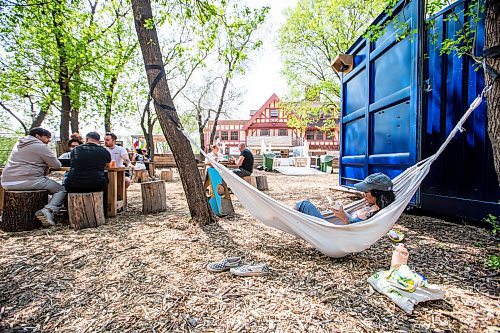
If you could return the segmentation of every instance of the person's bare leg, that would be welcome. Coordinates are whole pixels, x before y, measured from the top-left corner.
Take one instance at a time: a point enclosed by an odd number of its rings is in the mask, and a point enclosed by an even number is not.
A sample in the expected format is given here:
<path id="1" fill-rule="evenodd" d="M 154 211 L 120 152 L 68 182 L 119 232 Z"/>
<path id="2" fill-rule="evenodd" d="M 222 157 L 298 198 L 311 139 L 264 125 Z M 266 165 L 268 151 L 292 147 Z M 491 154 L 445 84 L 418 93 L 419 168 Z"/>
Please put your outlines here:
<path id="1" fill-rule="evenodd" d="M 131 184 L 131 178 L 129 177 L 125 177 L 125 185 L 127 189 Z"/>

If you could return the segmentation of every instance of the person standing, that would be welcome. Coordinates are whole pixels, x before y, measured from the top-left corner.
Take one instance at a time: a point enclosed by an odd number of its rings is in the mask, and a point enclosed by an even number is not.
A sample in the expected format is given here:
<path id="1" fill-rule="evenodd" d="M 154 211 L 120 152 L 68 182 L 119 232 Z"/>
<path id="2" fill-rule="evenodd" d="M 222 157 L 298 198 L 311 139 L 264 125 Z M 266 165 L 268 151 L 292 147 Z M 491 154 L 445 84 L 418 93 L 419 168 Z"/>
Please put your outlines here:
<path id="1" fill-rule="evenodd" d="M 51 133 L 45 129 L 38 127 L 30 130 L 28 136 L 20 139 L 13 148 L 1 177 L 1 184 L 4 189 L 8 191 L 16 191 L 47 190 L 52 197 L 46 206 L 42 209 L 36 212 L 36 217 L 41 221 L 44 226 L 54 225 L 54 214 L 59 211 L 66 196 L 65 188 L 57 182 L 48 178 L 47 175 L 50 168 L 61 168 L 61 163 L 47 145 L 51 140 Z"/>
<path id="2" fill-rule="evenodd" d="M 100 135 L 96 132 L 89 132 L 86 136 L 86 143 L 73 149 L 71 153 L 71 167 L 68 173 L 65 183 L 65 188 L 68 193 L 85 193 L 106 191 L 108 180 L 105 170 L 106 166 L 111 162 L 111 156 L 106 148 L 100 146 Z"/>
<path id="3" fill-rule="evenodd" d="M 240 177 L 242 178 L 246 176 L 250 176 L 252 174 L 253 170 L 254 161 L 254 157 L 250 150 L 246 147 L 245 143 L 239 143 L 238 147 L 240 151 L 240 155 L 237 161 L 236 162 L 237 167 L 238 165 L 238 169 L 233 169 L 232 171 Z"/>
<path id="4" fill-rule="evenodd" d="M 117 136 L 113 133 L 109 132 L 105 134 L 104 141 L 106 148 L 109 152 L 111 156 L 111 159 L 115 161 L 116 167 L 128 167 L 131 162 L 128 153 L 126 149 L 120 146 L 116 145 Z M 131 174 L 127 169 L 125 172 L 125 180 L 126 188 L 130 187 L 131 181 Z"/>

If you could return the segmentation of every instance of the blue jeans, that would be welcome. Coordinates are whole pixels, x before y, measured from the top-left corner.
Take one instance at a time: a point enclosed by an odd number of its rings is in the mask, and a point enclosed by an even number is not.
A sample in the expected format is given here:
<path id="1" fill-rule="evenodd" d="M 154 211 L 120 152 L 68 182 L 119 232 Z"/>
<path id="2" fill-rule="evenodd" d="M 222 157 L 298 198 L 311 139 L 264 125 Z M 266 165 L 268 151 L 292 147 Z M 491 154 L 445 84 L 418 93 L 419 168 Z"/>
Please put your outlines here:
<path id="1" fill-rule="evenodd" d="M 323 217 L 321 213 L 316 206 L 309 201 L 307 200 L 302 200 L 304 201 L 300 201 L 295 204 L 295 209 L 302 213 L 313 216 L 323 219 Z"/>

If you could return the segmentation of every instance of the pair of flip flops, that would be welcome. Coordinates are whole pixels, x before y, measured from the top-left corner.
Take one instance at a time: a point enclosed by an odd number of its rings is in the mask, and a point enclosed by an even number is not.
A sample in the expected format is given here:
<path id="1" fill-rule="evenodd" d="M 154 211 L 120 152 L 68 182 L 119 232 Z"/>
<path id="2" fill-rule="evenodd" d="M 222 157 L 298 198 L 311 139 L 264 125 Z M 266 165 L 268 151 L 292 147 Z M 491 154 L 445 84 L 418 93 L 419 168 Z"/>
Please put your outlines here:
<path id="1" fill-rule="evenodd" d="M 231 274 L 239 276 L 263 276 L 268 275 L 270 271 L 268 266 L 265 264 L 259 264 L 255 265 L 243 264 L 243 257 L 230 257 L 217 262 L 212 262 L 206 265 L 207 270 L 214 272 L 223 272 L 229 270 Z"/>
<path id="2" fill-rule="evenodd" d="M 405 236 L 403 233 L 394 229 L 391 229 L 387 234 L 390 240 L 396 243 L 398 243 L 404 240 Z"/>

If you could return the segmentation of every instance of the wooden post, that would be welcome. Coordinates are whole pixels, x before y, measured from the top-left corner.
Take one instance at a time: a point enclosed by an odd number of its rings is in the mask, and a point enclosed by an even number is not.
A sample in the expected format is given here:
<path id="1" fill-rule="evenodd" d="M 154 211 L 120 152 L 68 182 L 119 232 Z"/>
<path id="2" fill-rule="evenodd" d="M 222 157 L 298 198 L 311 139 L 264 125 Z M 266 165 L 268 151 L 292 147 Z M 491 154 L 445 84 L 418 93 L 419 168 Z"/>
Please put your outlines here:
<path id="1" fill-rule="evenodd" d="M 162 170 L 161 173 L 161 179 L 166 182 L 170 182 L 173 181 L 173 171 L 170 169 L 166 170 Z"/>
<path id="2" fill-rule="evenodd" d="M 70 227 L 76 230 L 87 228 L 94 228 L 104 224 L 105 222 L 103 202 L 103 192 L 94 192 L 90 193 L 68 193 L 68 203 L 69 221 Z"/>
<path id="3" fill-rule="evenodd" d="M 27 231 L 43 227 L 41 222 L 36 218 L 35 213 L 44 207 L 48 202 L 48 190 L 35 190 L 33 191 L 4 191 L 4 206 L 2 218 L 0 225 L 0 229 L 7 231 Z"/>
<path id="4" fill-rule="evenodd" d="M 156 181 L 146 182 L 141 184 L 142 199 L 143 205 L 142 212 L 145 214 L 162 212 L 167 210 L 166 197 L 166 192 L 165 185 L 164 181 L 158 180 L 160 181 Z"/>
<path id="5" fill-rule="evenodd" d="M 147 170 L 136 170 L 134 171 L 135 175 L 135 179 L 134 179 L 136 183 L 146 182 L 149 181 L 149 175 Z"/>

